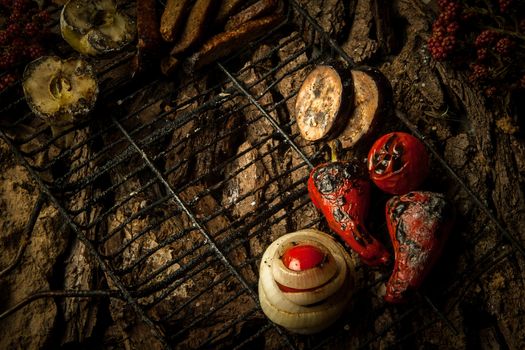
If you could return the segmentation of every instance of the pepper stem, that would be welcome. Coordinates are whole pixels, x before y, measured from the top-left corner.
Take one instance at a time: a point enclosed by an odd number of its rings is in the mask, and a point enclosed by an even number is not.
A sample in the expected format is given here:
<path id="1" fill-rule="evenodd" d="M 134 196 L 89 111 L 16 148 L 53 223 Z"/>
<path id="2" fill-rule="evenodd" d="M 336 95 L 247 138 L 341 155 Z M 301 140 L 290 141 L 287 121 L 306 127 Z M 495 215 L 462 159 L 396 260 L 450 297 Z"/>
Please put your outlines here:
<path id="1" fill-rule="evenodd" d="M 331 162 L 335 162 L 338 161 L 338 152 L 339 152 L 341 148 L 341 144 L 339 140 L 338 139 L 335 139 L 328 141 L 328 146 L 330 147 L 331 151 Z"/>

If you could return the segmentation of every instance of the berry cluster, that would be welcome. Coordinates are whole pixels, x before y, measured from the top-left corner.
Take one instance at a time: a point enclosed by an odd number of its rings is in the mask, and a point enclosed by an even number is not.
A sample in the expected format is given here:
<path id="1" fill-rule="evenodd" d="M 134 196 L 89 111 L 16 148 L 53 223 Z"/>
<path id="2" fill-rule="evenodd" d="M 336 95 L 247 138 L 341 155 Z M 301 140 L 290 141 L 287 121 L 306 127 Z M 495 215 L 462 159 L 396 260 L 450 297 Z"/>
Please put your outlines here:
<path id="1" fill-rule="evenodd" d="M 524 88 L 525 66 L 521 63 L 525 58 L 525 1 L 503 0 L 489 0 L 485 1 L 473 0 L 437 0 L 440 12 L 432 27 L 432 34 L 428 41 L 428 49 L 433 58 L 437 61 L 448 61 L 457 67 L 468 71 L 470 82 L 477 86 L 488 97 L 497 97 L 508 93 L 513 90 Z"/>
<path id="2" fill-rule="evenodd" d="M 19 75 L 17 73 L 23 65 L 29 61 L 38 58 L 46 53 L 44 44 L 49 33 L 45 25 L 50 21 L 50 16 L 47 11 L 39 9 L 35 1 L 27 0 L 0 0 L 0 16 L 5 19 L 0 26 L 0 70 L 10 70 L 10 72 L 3 75 L 0 81 L 0 92 L 15 82 Z"/>
<path id="3" fill-rule="evenodd" d="M 460 29 L 460 16 L 462 13 L 462 7 L 456 2 L 449 0 L 439 0 L 438 3 L 442 11 L 436 20 L 433 25 L 433 32 L 431 37 L 428 42 L 428 48 L 435 60 L 444 61 L 453 53 L 456 48 L 458 43 L 457 38 L 457 34 Z"/>
<path id="4" fill-rule="evenodd" d="M 9 86 L 15 83 L 17 78 L 15 74 L 13 73 L 7 73 L 0 77 L 0 91 L 2 91 L 8 87 Z"/>

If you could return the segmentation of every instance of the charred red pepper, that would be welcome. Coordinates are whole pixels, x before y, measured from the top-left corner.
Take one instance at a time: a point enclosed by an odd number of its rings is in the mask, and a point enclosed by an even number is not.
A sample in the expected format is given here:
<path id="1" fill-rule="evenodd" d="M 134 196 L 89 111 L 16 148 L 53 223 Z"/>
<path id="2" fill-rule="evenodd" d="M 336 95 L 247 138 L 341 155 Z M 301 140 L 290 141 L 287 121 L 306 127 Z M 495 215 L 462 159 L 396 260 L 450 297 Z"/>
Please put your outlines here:
<path id="1" fill-rule="evenodd" d="M 445 199 L 443 194 L 431 192 L 411 192 L 405 195 L 392 197 L 386 204 L 386 216 L 388 230 L 394 247 L 395 261 L 393 272 L 386 286 L 385 300 L 392 303 L 404 302 L 410 291 L 418 288 L 440 255 L 453 223 L 454 213 L 451 206 Z"/>
<path id="2" fill-rule="evenodd" d="M 425 179 L 429 171 L 429 156 L 423 143 L 417 138 L 409 134 L 402 132 L 392 132 L 381 137 L 374 143 L 368 154 L 368 168 L 372 181 L 382 190 L 388 193 L 395 194 L 404 194 L 417 189 Z"/>
<path id="3" fill-rule="evenodd" d="M 361 173 L 355 164 L 344 162 L 336 161 L 319 165 L 312 170 L 308 182 L 308 190 L 313 203 L 324 215 L 331 230 L 339 234 L 352 249 L 357 252 L 363 261 L 369 265 L 376 265 L 388 263 L 390 255 L 380 242 L 368 233 L 364 225 L 370 202 L 370 184 Z"/>

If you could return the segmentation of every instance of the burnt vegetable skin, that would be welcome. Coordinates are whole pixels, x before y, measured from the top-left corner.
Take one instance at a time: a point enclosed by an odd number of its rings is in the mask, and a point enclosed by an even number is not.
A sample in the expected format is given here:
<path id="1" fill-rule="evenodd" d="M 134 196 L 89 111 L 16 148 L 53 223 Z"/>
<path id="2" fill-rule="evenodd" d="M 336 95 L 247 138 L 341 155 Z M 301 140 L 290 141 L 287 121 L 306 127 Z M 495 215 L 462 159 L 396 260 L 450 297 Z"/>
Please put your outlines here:
<path id="1" fill-rule="evenodd" d="M 451 206 L 446 200 L 443 194 L 423 191 L 415 191 L 404 195 L 391 198 L 386 205 L 386 216 L 388 230 L 394 247 L 395 261 L 393 272 L 386 286 L 385 301 L 392 303 L 399 303 L 405 301 L 411 291 L 418 289 L 441 253 L 454 221 L 454 212 Z"/>
<path id="2" fill-rule="evenodd" d="M 336 136 L 346 127 L 349 115 L 351 111 L 353 99 L 353 85 L 352 76 L 349 70 L 346 70 L 336 65 L 331 64 L 317 66 L 306 78 L 300 88 L 296 99 L 295 112 L 297 125 L 303 138 L 309 141 L 317 141 L 330 139 Z"/>
<path id="3" fill-rule="evenodd" d="M 217 60 L 227 56 L 237 49 L 241 45 L 252 41 L 266 34 L 276 26 L 282 22 L 284 18 L 280 11 L 277 11 L 270 15 L 252 20 L 245 23 L 239 28 L 234 30 L 218 34 L 212 37 L 204 43 L 200 50 L 188 58 L 185 64 L 185 69 L 190 72 L 200 69 L 209 64 Z"/>
<path id="4" fill-rule="evenodd" d="M 322 164 L 313 169 L 308 180 L 308 189 L 311 199 L 316 207 L 323 213 L 331 230 L 341 236 L 345 241 L 361 258 L 367 264 L 373 266 L 389 263 L 389 253 L 379 241 L 369 234 L 364 225 L 370 202 L 370 184 L 357 166 L 351 163 L 337 161 Z"/>
<path id="5" fill-rule="evenodd" d="M 166 5 L 162 14 L 160 22 L 160 33 L 163 39 L 168 42 L 173 42 L 177 37 L 179 33 L 185 18 L 188 9 L 190 4 L 190 0 L 167 0 Z"/>
<path id="6" fill-rule="evenodd" d="M 143 0 L 141 1 L 137 1 L 137 5 L 136 9 L 137 13 L 137 32 L 138 36 L 137 53 L 133 60 L 133 69 L 135 73 L 140 72 L 157 60 L 159 56 L 159 51 L 162 41 L 159 30 L 159 25 L 156 10 L 156 0 Z"/>
<path id="7" fill-rule="evenodd" d="M 210 16 L 215 8 L 216 2 L 212 0 L 197 0 L 191 9 L 184 29 L 181 37 L 171 51 L 171 56 L 175 56 L 193 47 L 201 40 L 204 35 L 208 25 Z"/>
<path id="8" fill-rule="evenodd" d="M 350 113 L 346 116 L 345 127 L 337 137 L 341 143 L 343 149 L 348 149 L 354 147 L 363 140 L 366 140 L 371 135 L 381 119 L 385 118 L 391 111 L 392 99 L 392 89 L 389 81 L 378 69 L 370 67 L 362 67 L 351 71 L 353 86 L 353 107 Z"/>
<path id="9" fill-rule="evenodd" d="M 270 13 L 277 8 L 278 4 L 278 0 L 260 0 L 238 13 L 231 17 L 227 22 L 225 26 L 225 31 L 229 31 L 238 28 L 247 22 L 256 18 L 266 15 Z"/>
<path id="10" fill-rule="evenodd" d="M 392 132 L 381 137 L 377 140 L 369 151 L 368 160 L 368 168 L 372 181 L 382 190 L 388 193 L 395 194 L 404 194 L 417 189 L 422 184 L 429 172 L 429 156 L 423 143 L 415 137 L 409 134 L 402 132 Z"/>

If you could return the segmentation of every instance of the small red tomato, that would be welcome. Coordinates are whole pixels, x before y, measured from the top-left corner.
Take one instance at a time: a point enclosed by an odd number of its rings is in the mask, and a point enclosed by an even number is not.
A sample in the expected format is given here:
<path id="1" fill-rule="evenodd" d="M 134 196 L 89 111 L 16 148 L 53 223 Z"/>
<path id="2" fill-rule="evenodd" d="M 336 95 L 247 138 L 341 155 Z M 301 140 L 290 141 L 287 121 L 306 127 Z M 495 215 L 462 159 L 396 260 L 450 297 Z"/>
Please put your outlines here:
<path id="1" fill-rule="evenodd" d="M 323 262 L 325 258 L 325 254 L 318 248 L 311 245 L 305 244 L 303 245 L 298 245 L 290 248 L 286 250 L 282 257 L 283 264 L 288 268 L 295 271 L 301 271 L 309 269 L 315 267 L 319 265 Z"/>
<path id="2" fill-rule="evenodd" d="M 382 136 L 374 143 L 368 154 L 368 168 L 370 176 L 376 186 L 387 193 L 399 195 L 404 194 L 417 189 L 425 179 L 429 171 L 429 156 L 423 143 L 417 138 L 409 134 L 402 132 L 394 132 Z"/>

